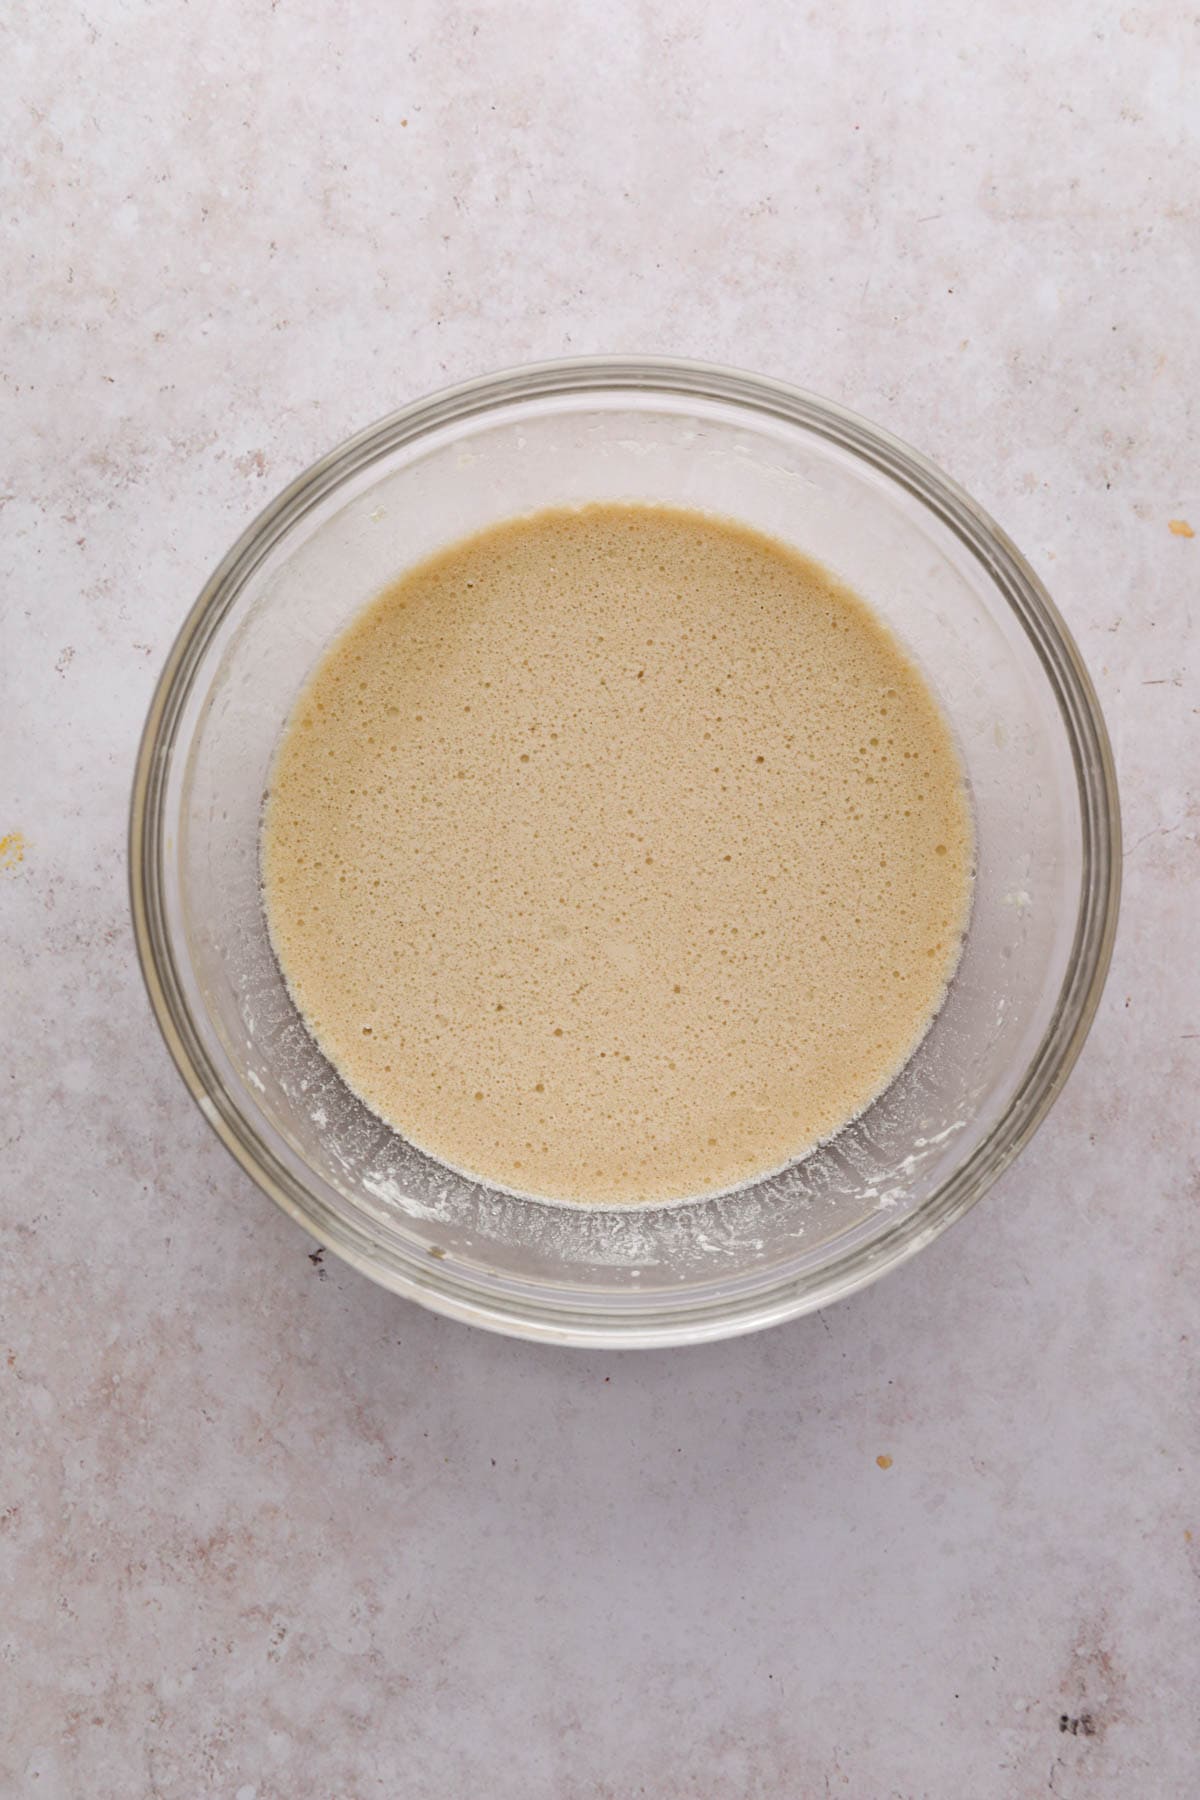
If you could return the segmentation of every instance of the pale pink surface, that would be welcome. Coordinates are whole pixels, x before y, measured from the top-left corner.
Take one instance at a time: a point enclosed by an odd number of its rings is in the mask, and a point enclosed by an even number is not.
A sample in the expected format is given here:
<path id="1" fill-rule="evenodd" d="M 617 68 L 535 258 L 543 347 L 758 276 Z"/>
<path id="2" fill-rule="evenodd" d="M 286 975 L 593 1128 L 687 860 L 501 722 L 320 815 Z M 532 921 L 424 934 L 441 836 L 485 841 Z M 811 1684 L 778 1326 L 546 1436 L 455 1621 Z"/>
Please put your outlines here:
<path id="1" fill-rule="evenodd" d="M 1199 524 L 1195 25 L 1173 6 L 1008 4 L 972 19 L 947 4 L 796 9 L 644 4 L 379 8 L 358 3 L 152 7 L 94 0 L 59 17 L 19 4 L 0 66 L 7 236 L 0 833 L 24 832 L 25 860 L 0 870 L 5 996 L 3 1419 L 0 1459 L 0 1792 L 46 1800 L 358 1800 L 372 1795 L 503 1800 L 737 1800 L 1189 1797 L 1196 1790 L 1200 1527 L 1195 1335 L 1200 1218 L 1196 608 L 1200 547 L 1168 522 Z M 189 1100 L 157 1037 L 133 961 L 124 881 L 125 808 L 140 719 L 172 635 L 209 568 L 266 498 L 349 430 L 445 381 L 538 356 L 623 348 L 704 355 L 800 382 L 856 407 L 937 458 L 996 514 L 1045 578 L 1090 662 L 1115 740 L 1127 830 L 1123 924 L 1108 992 L 1081 1064 L 1039 1137 L 971 1219 L 890 1280 L 822 1317 L 703 1351 L 603 1357 L 503 1343 L 424 1315 L 325 1259 L 241 1176 Z"/>

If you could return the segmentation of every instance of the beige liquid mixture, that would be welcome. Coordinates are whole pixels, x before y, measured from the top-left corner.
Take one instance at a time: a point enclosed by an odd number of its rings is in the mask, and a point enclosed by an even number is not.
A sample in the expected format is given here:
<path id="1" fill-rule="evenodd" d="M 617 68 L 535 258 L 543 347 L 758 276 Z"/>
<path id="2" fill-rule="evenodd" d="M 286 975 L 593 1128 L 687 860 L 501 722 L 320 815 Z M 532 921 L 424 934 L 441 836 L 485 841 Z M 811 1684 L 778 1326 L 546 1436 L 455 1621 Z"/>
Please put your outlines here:
<path id="1" fill-rule="evenodd" d="M 279 745 L 264 822 L 262 870 L 270 934 L 294 999 L 321 1048 L 367 1105 L 423 1150 L 492 1183 L 532 1195 L 604 1204 L 670 1200 L 728 1189 L 795 1159 L 859 1113 L 894 1078 L 929 1026 L 957 961 L 971 898 L 972 825 L 960 764 L 947 724 L 923 679 L 868 608 L 815 564 L 747 528 L 683 510 L 605 503 L 516 519 L 456 545 L 407 574 L 356 618 L 325 654 L 301 695 Z"/>

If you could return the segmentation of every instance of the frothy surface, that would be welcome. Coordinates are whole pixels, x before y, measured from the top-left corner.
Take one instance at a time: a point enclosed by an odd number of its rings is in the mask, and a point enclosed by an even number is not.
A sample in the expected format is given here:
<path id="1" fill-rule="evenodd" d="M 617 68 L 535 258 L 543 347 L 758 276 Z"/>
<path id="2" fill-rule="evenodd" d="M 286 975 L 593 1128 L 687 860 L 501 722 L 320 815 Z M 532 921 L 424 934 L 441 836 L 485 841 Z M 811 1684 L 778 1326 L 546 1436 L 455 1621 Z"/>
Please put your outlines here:
<path id="1" fill-rule="evenodd" d="M 295 1001 L 324 1052 L 367 1105 L 417 1145 L 459 1169 L 520 1192 L 606 1205 L 722 1191 L 785 1164 L 854 1118 L 898 1073 L 932 1021 L 958 957 L 969 906 L 973 833 L 960 764 L 948 727 L 924 680 L 867 607 L 816 565 L 748 528 L 667 507 L 602 504 L 515 519 L 456 545 L 413 570 L 364 610 L 326 652 L 295 706 L 278 749 L 262 833 L 264 895 L 272 940 Z"/>

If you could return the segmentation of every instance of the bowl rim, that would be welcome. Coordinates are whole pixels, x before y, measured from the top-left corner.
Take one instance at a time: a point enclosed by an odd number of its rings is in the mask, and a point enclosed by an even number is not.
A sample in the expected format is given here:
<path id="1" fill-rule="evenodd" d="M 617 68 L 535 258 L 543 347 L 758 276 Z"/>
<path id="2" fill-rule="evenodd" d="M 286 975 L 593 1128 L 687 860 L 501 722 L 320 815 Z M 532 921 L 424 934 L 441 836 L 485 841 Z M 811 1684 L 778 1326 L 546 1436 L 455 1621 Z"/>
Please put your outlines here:
<path id="1" fill-rule="evenodd" d="M 969 1211 L 1030 1139 L 1068 1078 L 1094 1019 L 1109 967 L 1118 920 L 1121 874 L 1121 825 L 1116 775 L 1107 729 L 1080 651 L 1043 584 L 1003 530 L 966 492 L 922 453 L 838 403 L 780 381 L 719 364 L 650 355 L 600 355 L 539 362 L 476 377 L 400 407 L 347 439 L 307 468 L 252 520 L 204 584 L 172 644 L 151 699 L 136 758 L 129 822 L 129 881 L 135 943 L 152 1010 L 172 1058 L 203 1114 L 254 1182 L 325 1247 L 373 1280 L 442 1314 L 514 1337 L 579 1346 L 642 1347 L 710 1341 L 778 1324 L 853 1293 L 905 1261 Z M 515 1301 L 478 1287 L 432 1259 L 426 1267 L 381 1261 L 376 1239 L 322 1202 L 253 1130 L 222 1083 L 193 1025 L 164 924 L 162 805 L 180 717 L 203 652 L 249 576 L 301 517 L 361 469 L 439 427 L 547 395 L 579 397 L 627 389 L 723 402 L 790 423 L 846 449 L 899 485 L 949 528 L 987 571 L 1031 641 L 1054 693 L 1069 738 L 1079 798 L 1083 848 L 1079 906 L 1072 949 L 1053 1015 L 1005 1111 L 971 1154 L 916 1211 L 892 1221 L 871 1243 L 841 1253 L 819 1270 L 787 1277 L 767 1290 L 715 1301 L 659 1303 L 640 1312 L 605 1310 L 580 1299 Z"/>

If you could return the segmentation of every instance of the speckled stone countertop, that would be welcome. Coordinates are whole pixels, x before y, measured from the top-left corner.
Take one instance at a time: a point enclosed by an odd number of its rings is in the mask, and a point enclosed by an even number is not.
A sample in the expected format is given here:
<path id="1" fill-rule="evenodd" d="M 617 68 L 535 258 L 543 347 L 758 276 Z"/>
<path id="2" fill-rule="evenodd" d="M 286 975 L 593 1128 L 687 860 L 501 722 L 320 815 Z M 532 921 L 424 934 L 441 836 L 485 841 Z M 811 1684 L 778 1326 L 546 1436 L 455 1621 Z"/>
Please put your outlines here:
<path id="1" fill-rule="evenodd" d="M 0 1793 L 43 1800 L 409 1800 L 809 1800 L 1152 1800 L 1200 1792 L 1200 1411 L 1196 1381 L 1200 1240 L 1198 854 L 1200 485 L 1197 467 L 1200 27 L 1187 6 L 1015 0 L 970 14 L 950 3 L 724 7 L 673 0 L 373 5 L 364 0 L 99 0 L 52 10 L 15 0 L 3 24 L 3 602 L 0 728 L 4 1282 L 0 1329 Z M 392 1298 L 326 1257 L 244 1179 L 190 1102 L 157 1036 L 136 970 L 126 900 L 124 819 L 140 721 L 173 633 L 208 570 L 268 496 L 348 431 L 443 382 L 544 355 L 631 347 L 736 362 L 834 395 L 931 453 L 997 516 L 1044 576 L 1089 660 L 1115 740 L 1126 822 L 1124 915 L 1108 992 L 1080 1065 L 1037 1139 L 970 1218 L 886 1282 L 819 1317 L 705 1350 L 603 1356 L 496 1341 Z"/>

